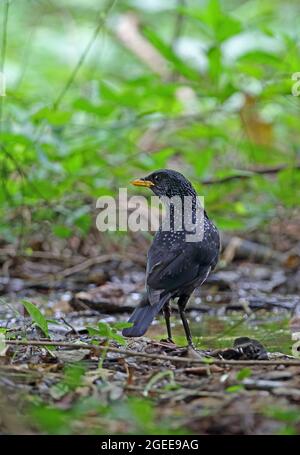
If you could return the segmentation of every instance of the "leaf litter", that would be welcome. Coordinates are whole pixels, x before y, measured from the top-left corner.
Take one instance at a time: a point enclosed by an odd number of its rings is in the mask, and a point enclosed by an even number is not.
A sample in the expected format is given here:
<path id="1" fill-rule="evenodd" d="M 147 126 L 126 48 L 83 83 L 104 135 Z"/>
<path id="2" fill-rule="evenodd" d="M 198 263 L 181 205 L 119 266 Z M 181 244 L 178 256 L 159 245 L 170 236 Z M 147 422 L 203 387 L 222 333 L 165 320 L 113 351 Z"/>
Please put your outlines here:
<path id="1" fill-rule="evenodd" d="M 119 334 L 128 315 L 140 300 L 144 286 L 143 260 L 134 261 L 134 251 L 128 259 L 125 254 L 106 253 L 102 263 L 70 257 L 66 259 L 36 253 L 35 258 L 9 254 L 12 262 L 9 278 L 1 278 L 0 333 L 0 433 L 101 434 L 294 434 L 300 432 L 300 363 L 297 349 L 292 351 L 300 331 L 299 316 L 300 305 L 298 271 L 285 264 L 281 256 L 288 257 L 284 251 L 276 262 L 268 262 L 267 249 L 258 249 L 256 238 L 254 259 L 246 252 L 253 247 L 250 243 L 227 242 L 223 264 L 194 297 L 189 306 L 189 316 L 196 343 L 196 355 L 187 350 L 175 306 L 172 314 L 176 345 L 163 341 L 165 330 L 162 319 L 155 322 L 145 337 L 137 339 L 125 339 Z M 63 270 L 67 271 L 59 282 L 43 279 L 58 274 Z M 49 341 L 48 345 L 33 345 L 37 342 Z M 91 347 L 84 349 L 83 344 Z M 8 344 L 14 342 L 26 344 Z"/>

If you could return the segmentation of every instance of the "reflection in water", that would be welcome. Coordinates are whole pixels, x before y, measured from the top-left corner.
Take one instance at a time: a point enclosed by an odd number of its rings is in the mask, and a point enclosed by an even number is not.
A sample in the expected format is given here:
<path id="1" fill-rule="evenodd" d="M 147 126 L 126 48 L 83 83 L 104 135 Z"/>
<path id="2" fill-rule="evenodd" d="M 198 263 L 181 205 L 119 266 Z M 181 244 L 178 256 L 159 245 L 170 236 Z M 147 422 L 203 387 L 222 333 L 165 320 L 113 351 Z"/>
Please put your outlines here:
<path id="1" fill-rule="evenodd" d="M 289 327 L 289 313 L 285 311 L 280 311 L 275 313 L 271 313 L 266 311 L 259 311 L 248 316 L 244 315 L 240 312 L 233 312 L 221 316 L 202 314 L 191 312 L 189 318 L 195 343 L 198 348 L 205 349 L 218 349 L 232 346 L 234 338 L 245 336 L 256 339 L 262 343 L 269 352 L 281 352 L 285 354 L 292 354 L 291 349 L 293 344 Z M 147 336 L 159 339 L 165 337 L 165 327 L 163 317 L 154 324 L 153 324 L 147 333 Z M 174 313 L 173 322 L 174 339 L 178 345 L 185 345 L 185 339 L 182 327 L 178 317 Z"/>

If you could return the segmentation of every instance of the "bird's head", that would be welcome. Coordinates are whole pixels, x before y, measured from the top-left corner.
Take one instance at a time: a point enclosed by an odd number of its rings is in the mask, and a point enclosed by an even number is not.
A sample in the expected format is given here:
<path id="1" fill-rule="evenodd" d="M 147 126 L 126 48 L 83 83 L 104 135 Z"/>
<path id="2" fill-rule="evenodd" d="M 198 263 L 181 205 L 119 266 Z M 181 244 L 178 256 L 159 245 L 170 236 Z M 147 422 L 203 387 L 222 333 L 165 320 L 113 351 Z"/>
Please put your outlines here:
<path id="1" fill-rule="evenodd" d="M 169 197 L 178 196 L 188 196 L 196 194 L 194 189 L 189 181 L 180 173 L 176 171 L 167 169 L 159 170 L 154 172 L 143 178 L 137 179 L 131 182 L 133 185 L 138 186 L 149 187 L 153 191 L 155 195 L 160 196 L 165 196 Z"/>

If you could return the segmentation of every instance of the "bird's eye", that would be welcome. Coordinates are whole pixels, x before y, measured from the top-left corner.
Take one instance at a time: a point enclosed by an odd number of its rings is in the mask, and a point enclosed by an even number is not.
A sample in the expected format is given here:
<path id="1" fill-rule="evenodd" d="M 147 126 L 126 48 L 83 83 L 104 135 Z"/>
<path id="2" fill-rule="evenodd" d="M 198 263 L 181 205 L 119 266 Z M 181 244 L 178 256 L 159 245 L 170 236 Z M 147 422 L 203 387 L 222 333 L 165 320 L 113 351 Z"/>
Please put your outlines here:
<path id="1" fill-rule="evenodd" d="M 154 181 L 157 182 L 161 181 L 160 180 L 160 176 L 159 175 L 155 175 L 154 177 Z"/>

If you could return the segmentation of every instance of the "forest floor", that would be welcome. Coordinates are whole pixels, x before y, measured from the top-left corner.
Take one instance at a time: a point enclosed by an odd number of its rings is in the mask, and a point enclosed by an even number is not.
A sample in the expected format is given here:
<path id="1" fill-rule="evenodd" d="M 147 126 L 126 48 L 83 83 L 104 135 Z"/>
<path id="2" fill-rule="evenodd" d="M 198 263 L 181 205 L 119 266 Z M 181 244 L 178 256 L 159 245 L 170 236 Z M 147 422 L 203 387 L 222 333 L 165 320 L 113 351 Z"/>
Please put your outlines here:
<path id="1" fill-rule="evenodd" d="M 143 338 L 125 340 L 120 334 L 120 329 L 141 297 L 144 286 L 144 267 L 147 245 L 144 240 L 128 249 L 95 250 L 92 236 L 83 246 L 74 237 L 67 246 L 47 240 L 37 240 L 21 253 L 12 245 L 2 244 L 0 248 L 1 277 L 0 284 L 0 434 L 29 433 L 76 434 L 300 434 L 300 357 L 297 340 L 300 333 L 300 276 L 299 267 L 300 221 L 296 219 L 283 226 L 279 220 L 265 232 L 253 233 L 244 241 L 242 236 L 223 236 L 224 248 L 219 266 L 201 289 L 196 291 L 189 305 L 188 314 L 196 346 L 196 353 L 187 349 L 175 303 L 173 315 L 174 345 L 166 342 L 164 322 L 160 317 Z"/>

